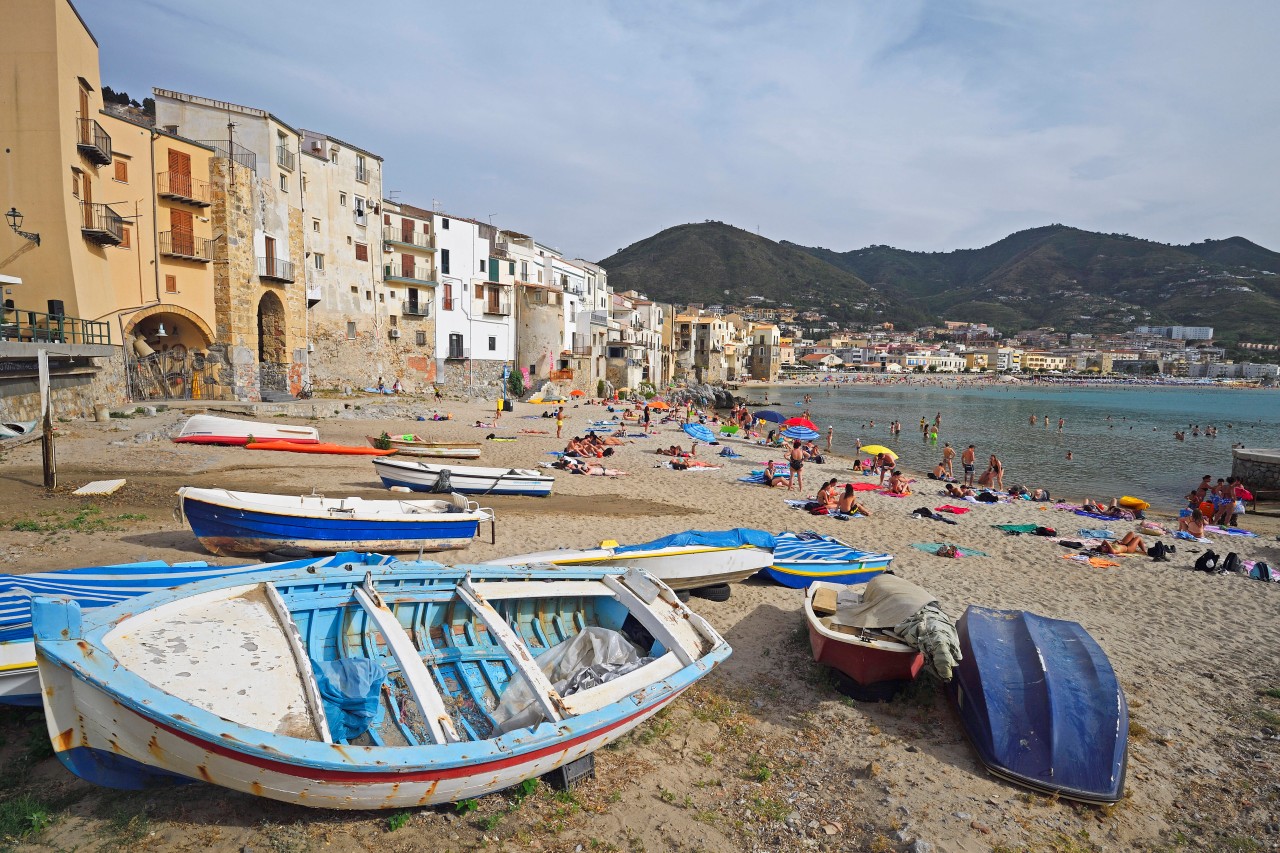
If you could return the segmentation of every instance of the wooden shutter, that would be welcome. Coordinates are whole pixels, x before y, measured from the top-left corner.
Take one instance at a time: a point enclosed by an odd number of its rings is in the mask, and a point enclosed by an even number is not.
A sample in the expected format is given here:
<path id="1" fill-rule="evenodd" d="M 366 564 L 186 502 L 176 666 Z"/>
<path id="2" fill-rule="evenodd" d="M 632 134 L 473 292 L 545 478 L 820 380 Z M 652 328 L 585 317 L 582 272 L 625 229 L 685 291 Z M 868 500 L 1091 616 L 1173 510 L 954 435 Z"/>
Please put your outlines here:
<path id="1" fill-rule="evenodd" d="M 388 226 L 392 224 L 391 222 L 391 218 L 390 214 L 383 213 L 384 221 L 384 225 Z"/>
<path id="2" fill-rule="evenodd" d="M 117 158 L 114 162 L 114 180 L 122 182 L 128 183 L 128 162 Z"/>
<path id="3" fill-rule="evenodd" d="M 167 274 L 165 276 L 165 291 L 168 293 L 178 293 L 176 276 Z"/>
<path id="4" fill-rule="evenodd" d="M 131 229 L 127 226 L 122 226 L 121 231 L 121 243 L 119 244 L 119 248 L 124 249 L 131 249 Z"/>
<path id="5" fill-rule="evenodd" d="M 355 245 L 355 256 L 358 261 L 369 261 L 367 244 L 357 243 Z"/>
<path id="6" fill-rule="evenodd" d="M 85 227 L 89 228 L 93 228 L 92 187 L 92 182 L 89 174 L 82 175 L 83 205 Z"/>
<path id="7" fill-rule="evenodd" d="M 190 156 L 186 153 L 170 148 L 168 152 L 169 186 L 171 192 L 191 198 L 192 183 L 191 178 L 191 165 Z"/>
<path id="8" fill-rule="evenodd" d="M 170 208 L 169 213 L 172 247 L 175 254 L 190 256 L 194 254 L 193 214 L 189 212 Z"/>
<path id="9" fill-rule="evenodd" d="M 411 255 L 402 255 L 402 269 L 403 277 L 408 278 L 415 278 L 415 257 Z"/>

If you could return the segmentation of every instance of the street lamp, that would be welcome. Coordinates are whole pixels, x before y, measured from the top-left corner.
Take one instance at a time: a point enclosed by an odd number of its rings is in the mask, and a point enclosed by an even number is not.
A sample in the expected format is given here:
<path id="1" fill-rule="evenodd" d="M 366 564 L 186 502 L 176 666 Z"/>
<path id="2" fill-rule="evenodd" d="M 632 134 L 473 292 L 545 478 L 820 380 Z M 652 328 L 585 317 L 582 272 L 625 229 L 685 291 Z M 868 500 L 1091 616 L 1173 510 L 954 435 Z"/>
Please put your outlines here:
<path id="1" fill-rule="evenodd" d="M 20 230 L 24 218 L 22 213 L 18 211 L 15 207 L 11 207 L 9 211 L 5 214 L 5 218 L 13 231 L 20 236 L 35 243 L 38 247 L 41 244 L 40 234 L 27 232 Z"/>

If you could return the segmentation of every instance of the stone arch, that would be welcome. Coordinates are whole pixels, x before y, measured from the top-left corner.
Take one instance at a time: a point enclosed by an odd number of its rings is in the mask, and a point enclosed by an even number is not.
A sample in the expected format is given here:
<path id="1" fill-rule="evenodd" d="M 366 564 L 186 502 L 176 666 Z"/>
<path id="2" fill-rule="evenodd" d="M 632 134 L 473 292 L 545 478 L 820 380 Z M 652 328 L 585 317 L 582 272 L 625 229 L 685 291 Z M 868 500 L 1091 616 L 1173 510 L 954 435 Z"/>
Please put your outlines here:
<path id="1" fill-rule="evenodd" d="M 126 342 L 132 337 L 135 330 L 140 322 L 156 315 L 173 315 L 189 322 L 202 339 L 202 346 L 207 347 L 214 342 L 214 334 L 203 318 L 194 312 L 181 306 L 163 303 L 142 309 L 130 315 L 124 327 Z"/>
<path id="2" fill-rule="evenodd" d="M 288 362 L 287 332 L 285 308 L 279 297 L 273 291 L 266 291 L 260 298 L 257 309 L 258 343 L 258 359 L 260 363 L 282 365 Z"/>

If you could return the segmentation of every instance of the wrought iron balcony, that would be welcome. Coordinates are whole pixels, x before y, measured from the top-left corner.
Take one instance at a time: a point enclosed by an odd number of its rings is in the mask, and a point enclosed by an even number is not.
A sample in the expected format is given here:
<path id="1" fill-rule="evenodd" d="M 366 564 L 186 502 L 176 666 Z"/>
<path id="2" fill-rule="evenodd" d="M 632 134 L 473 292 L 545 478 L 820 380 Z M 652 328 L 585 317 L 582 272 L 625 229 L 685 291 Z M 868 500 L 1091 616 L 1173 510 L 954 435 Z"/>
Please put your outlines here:
<path id="1" fill-rule="evenodd" d="M 430 301 L 413 301 L 403 300 L 401 311 L 403 315 L 408 316 L 429 317 L 431 305 Z"/>
<path id="2" fill-rule="evenodd" d="M 466 359 L 470 357 L 470 349 L 465 347 L 450 346 L 447 353 L 446 358 L 453 360 Z"/>
<path id="3" fill-rule="evenodd" d="M 78 118 L 78 134 L 77 149 L 91 161 L 100 165 L 109 165 L 112 161 L 112 143 L 111 138 L 95 120 L 88 118 Z"/>
<path id="4" fill-rule="evenodd" d="M 219 157 L 229 159 L 251 170 L 256 172 L 256 154 L 251 150 L 237 143 L 229 142 L 225 139 L 219 140 L 214 140 L 196 140 L 200 144 L 213 149 Z"/>
<path id="5" fill-rule="evenodd" d="M 485 300 L 483 310 L 483 314 L 502 316 L 509 316 L 511 313 L 511 305 L 509 301 L 505 300 Z"/>
<path id="6" fill-rule="evenodd" d="M 182 231 L 169 231 L 159 233 L 159 250 L 161 255 L 206 263 L 212 260 L 213 240 L 206 238 L 196 237 L 194 234 Z"/>
<path id="7" fill-rule="evenodd" d="M 430 267 L 425 265 L 421 266 L 414 264 L 407 264 L 403 263 L 391 263 L 383 265 L 384 280 L 406 282 L 419 285 L 434 286 L 435 282 L 430 277 Z"/>
<path id="8" fill-rule="evenodd" d="M 425 251 L 436 251 L 436 243 L 434 234 L 427 233 L 384 226 L 382 232 L 383 242 L 403 245 Z"/>
<path id="9" fill-rule="evenodd" d="M 0 340 L 35 343 L 93 344 L 111 345 L 109 322 L 91 321 L 62 315 L 0 307 Z"/>
<path id="10" fill-rule="evenodd" d="M 85 239 L 100 245 L 120 245 L 123 241 L 123 232 L 124 220 L 109 205 L 89 202 L 81 202 L 83 219 L 82 234 Z"/>
<path id="11" fill-rule="evenodd" d="M 295 170 L 296 162 L 296 154 L 283 145 L 277 145 L 276 150 L 277 158 L 277 165 L 291 171 Z"/>
<path id="12" fill-rule="evenodd" d="M 449 311 L 455 310 L 456 297 L 446 297 L 442 297 L 442 310 Z"/>
<path id="13" fill-rule="evenodd" d="M 257 274 L 261 279 L 292 283 L 294 279 L 294 265 L 290 262 L 271 257 L 261 257 L 257 257 Z"/>
<path id="14" fill-rule="evenodd" d="M 194 178 L 189 175 L 176 172 L 162 172 L 157 174 L 157 196 L 200 207 L 209 207 L 211 203 L 210 188 L 207 181 Z"/>

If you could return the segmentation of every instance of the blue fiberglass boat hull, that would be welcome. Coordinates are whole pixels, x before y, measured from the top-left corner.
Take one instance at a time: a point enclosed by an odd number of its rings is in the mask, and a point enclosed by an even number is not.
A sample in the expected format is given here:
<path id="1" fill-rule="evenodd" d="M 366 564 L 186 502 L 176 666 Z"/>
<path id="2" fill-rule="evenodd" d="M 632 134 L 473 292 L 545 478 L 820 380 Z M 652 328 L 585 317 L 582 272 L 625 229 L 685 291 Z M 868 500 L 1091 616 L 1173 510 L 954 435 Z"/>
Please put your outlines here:
<path id="1" fill-rule="evenodd" d="M 992 774 L 1042 792 L 1094 804 L 1114 803 L 1122 797 L 1127 763 L 1128 710 L 1123 691 L 1104 651 L 1079 624 L 1019 611 L 1004 611 L 970 606 L 957 625 L 962 658 L 952 683 L 952 694 L 965 729 L 982 762 Z"/>
<path id="2" fill-rule="evenodd" d="M 835 538 L 806 531 L 800 534 L 785 532 L 776 537 L 773 563 L 762 571 L 773 580 L 786 587 L 804 589 L 817 580 L 848 585 L 865 583 L 888 569 L 893 558 L 891 554 L 860 551 Z"/>

